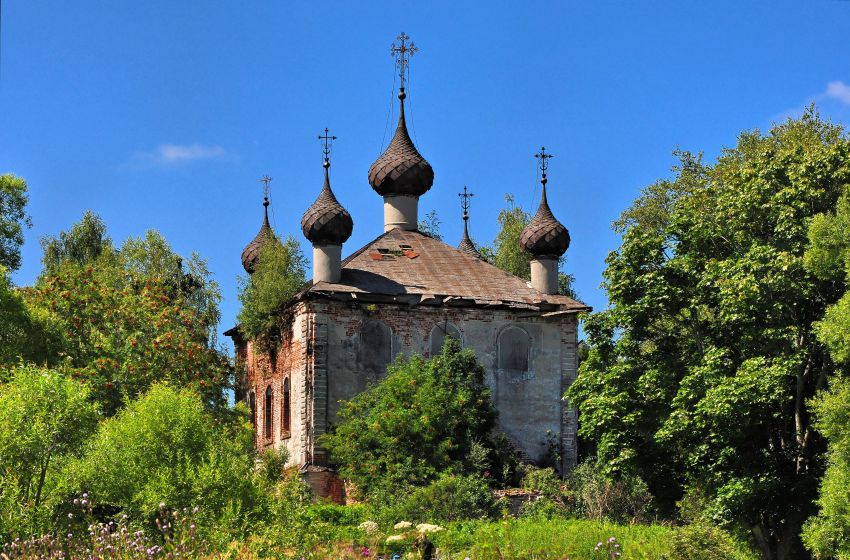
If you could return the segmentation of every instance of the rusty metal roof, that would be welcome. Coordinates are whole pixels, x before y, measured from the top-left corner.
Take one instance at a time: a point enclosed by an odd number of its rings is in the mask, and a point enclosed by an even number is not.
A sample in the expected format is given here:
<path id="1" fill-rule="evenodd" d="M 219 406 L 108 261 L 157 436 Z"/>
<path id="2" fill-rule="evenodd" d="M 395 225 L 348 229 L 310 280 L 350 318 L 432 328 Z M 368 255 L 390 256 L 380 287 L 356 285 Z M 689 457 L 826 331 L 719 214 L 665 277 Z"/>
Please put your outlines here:
<path id="1" fill-rule="evenodd" d="M 439 302 L 460 305 L 524 308 L 531 310 L 554 310 L 572 312 L 590 310 L 588 306 L 567 296 L 543 294 L 533 289 L 527 281 L 512 275 L 471 254 L 462 251 L 420 232 L 395 228 L 383 234 L 350 256 L 343 263 L 340 283 L 320 282 L 311 286 L 306 293 L 317 295 L 348 295 L 354 298 L 367 295 L 402 296 L 409 303 Z"/>

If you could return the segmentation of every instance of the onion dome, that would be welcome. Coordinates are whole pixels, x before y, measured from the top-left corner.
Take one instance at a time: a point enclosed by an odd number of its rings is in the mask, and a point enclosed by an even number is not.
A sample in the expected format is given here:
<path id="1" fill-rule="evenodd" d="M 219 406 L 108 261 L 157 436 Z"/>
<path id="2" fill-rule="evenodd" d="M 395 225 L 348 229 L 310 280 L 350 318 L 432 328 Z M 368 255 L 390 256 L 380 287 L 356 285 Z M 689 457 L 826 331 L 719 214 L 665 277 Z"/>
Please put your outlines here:
<path id="1" fill-rule="evenodd" d="M 252 274 L 258 257 L 262 248 L 270 241 L 274 239 L 274 234 L 270 226 L 268 218 L 268 212 L 269 200 L 266 196 L 263 203 L 264 209 L 264 220 L 260 230 L 253 240 L 244 248 L 241 256 L 243 267 L 247 273 Z"/>
<path id="2" fill-rule="evenodd" d="M 482 258 L 479 252 L 470 238 L 468 234 L 467 225 L 465 220 L 464 225 L 464 232 L 463 237 L 458 247 L 459 250 L 463 252 L 473 256 L 477 258 Z"/>
<path id="3" fill-rule="evenodd" d="M 303 215 L 301 222 L 302 231 L 306 238 L 314 245 L 340 245 L 351 237 L 353 227 L 353 221 L 349 213 L 337 200 L 331 189 L 329 179 L 329 173 L 330 161 L 326 158 L 324 162 L 324 183 L 319 196 Z"/>
<path id="4" fill-rule="evenodd" d="M 395 134 L 386 150 L 372 165 L 368 174 L 368 180 L 373 189 L 381 196 L 403 195 L 410 196 L 421 196 L 431 188 L 434 178 L 434 173 L 432 168 L 415 147 L 406 127 L 404 108 L 404 100 L 406 96 L 403 88 L 399 88 L 400 110 L 398 124 Z"/>
<path id="5" fill-rule="evenodd" d="M 553 215 L 547 201 L 546 190 L 546 178 L 545 173 L 541 180 L 543 186 L 540 205 L 536 213 L 521 233 L 519 243 L 522 248 L 536 257 L 558 258 L 564 254 L 568 248 L 570 243 L 569 231 Z"/>

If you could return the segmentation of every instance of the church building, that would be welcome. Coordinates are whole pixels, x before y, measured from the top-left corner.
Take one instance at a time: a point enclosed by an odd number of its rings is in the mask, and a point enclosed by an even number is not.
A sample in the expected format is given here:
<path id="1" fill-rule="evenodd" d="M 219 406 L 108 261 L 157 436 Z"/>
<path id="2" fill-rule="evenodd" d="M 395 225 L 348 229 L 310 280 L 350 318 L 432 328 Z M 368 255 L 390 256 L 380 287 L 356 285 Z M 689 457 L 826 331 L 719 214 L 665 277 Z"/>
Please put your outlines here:
<path id="1" fill-rule="evenodd" d="M 561 397 L 576 376 L 578 313 L 589 310 L 586 305 L 558 292 L 558 261 L 570 244 L 569 232 L 554 216 L 546 199 L 548 153 L 540 152 L 542 193 L 538 210 L 522 233 L 520 244 L 531 256 L 531 282 L 509 274 L 483 260 L 468 235 L 465 203 L 463 238 L 455 248 L 418 230 L 418 202 L 434 185 L 434 171 L 410 138 L 405 119 L 405 68 L 415 47 L 403 33 L 393 51 L 400 69 L 399 116 L 396 131 L 387 149 L 368 169 L 368 184 L 383 199 L 384 215 L 383 232 L 373 240 L 342 258 L 343 246 L 353 231 L 353 218 L 331 191 L 327 142 L 332 138 L 325 134 L 324 180 L 317 199 L 302 216 L 302 231 L 313 247 L 312 282 L 280 309 L 280 335 L 274 351 L 263 350 L 240 334 L 238 326 L 225 333 L 233 338 L 237 358 L 244 366 L 241 395 L 252 409 L 258 448 L 287 448 L 291 465 L 300 467 L 319 495 L 340 498 L 339 484 L 332 475 L 333 459 L 316 441 L 335 422 L 339 405 L 381 378 L 397 354 L 435 355 L 448 335 L 474 351 L 484 370 L 498 416 L 498 425 L 526 461 L 541 462 L 556 448 L 561 472 L 569 471 L 576 462 L 576 411 Z M 259 233 L 242 254 L 243 267 L 251 274 L 261 247 L 272 238 L 266 198 L 265 218 Z"/>

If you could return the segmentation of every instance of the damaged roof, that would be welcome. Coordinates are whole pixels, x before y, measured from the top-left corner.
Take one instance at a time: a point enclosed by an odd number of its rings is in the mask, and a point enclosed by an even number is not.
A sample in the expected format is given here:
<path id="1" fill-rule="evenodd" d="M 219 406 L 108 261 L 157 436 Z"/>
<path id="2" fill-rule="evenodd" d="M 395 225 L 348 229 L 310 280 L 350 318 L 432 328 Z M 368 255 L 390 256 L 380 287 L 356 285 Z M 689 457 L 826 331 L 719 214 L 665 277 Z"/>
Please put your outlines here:
<path id="1" fill-rule="evenodd" d="M 369 299 L 367 296 L 402 296 L 395 299 L 413 304 L 420 303 L 494 306 L 574 313 L 591 310 L 588 306 L 565 295 L 549 295 L 538 292 L 525 280 L 512 275 L 470 254 L 466 253 L 418 231 L 409 231 L 396 228 L 383 234 L 344 260 L 339 283 L 320 282 L 309 287 L 303 295 L 312 296 L 327 296 Z"/>

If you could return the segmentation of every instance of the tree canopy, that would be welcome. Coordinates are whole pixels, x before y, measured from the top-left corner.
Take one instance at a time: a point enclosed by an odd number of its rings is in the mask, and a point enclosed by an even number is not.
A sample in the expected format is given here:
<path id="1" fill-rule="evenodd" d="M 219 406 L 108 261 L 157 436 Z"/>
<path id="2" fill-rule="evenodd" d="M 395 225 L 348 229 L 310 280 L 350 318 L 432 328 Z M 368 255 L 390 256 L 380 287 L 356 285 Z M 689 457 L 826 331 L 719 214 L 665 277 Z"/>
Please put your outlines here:
<path id="1" fill-rule="evenodd" d="M 31 220 L 26 211 L 26 206 L 28 201 L 27 184 L 25 180 L 12 174 L 2 174 L 0 178 L 0 265 L 11 271 L 17 270 L 21 263 L 21 247 L 24 241 L 23 234 L 24 228 L 32 227 Z"/>
<path id="2" fill-rule="evenodd" d="M 592 348 L 567 396 L 580 408 L 580 435 L 596 441 L 599 456 L 612 470 L 636 474 L 646 480 L 659 502 L 670 508 L 684 495 L 690 510 L 747 533 L 767 558 L 793 558 L 803 554 L 798 536 L 804 520 L 812 513 L 815 490 L 822 468 L 823 442 L 814 431 L 808 400 L 824 388 L 836 369 L 816 334 L 815 324 L 842 295 L 842 283 L 818 278 L 805 267 L 809 223 L 815 215 L 832 211 L 850 183 L 850 143 L 841 128 L 823 120 L 811 109 L 800 118 L 776 125 L 766 134 L 756 131 L 742 133 L 735 147 L 724 150 L 713 165 L 704 164 L 699 156 L 680 151 L 674 178 L 651 185 L 615 225 L 624 234 L 621 247 L 608 255 L 604 281 L 611 307 L 590 317 L 585 326 Z"/>

